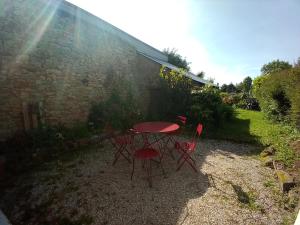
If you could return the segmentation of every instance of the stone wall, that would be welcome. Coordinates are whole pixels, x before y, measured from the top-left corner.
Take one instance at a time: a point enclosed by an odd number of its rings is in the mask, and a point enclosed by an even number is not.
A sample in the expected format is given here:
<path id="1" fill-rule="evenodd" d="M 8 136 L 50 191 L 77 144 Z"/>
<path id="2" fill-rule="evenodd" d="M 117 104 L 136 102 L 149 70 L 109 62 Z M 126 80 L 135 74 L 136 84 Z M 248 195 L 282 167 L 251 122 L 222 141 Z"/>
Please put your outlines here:
<path id="1" fill-rule="evenodd" d="M 113 85 L 121 79 L 126 79 L 133 83 L 134 91 L 144 111 L 148 111 L 150 97 L 146 90 L 158 77 L 160 65 L 151 61 L 143 56 L 139 55 L 134 47 L 107 29 L 107 24 L 103 24 L 103 30 L 99 19 L 97 25 L 88 22 L 91 18 L 95 20 L 96 18 L 77 8 L 60 1 L 32 0 L 0 0 L 0 131 L 0 138 L 5 138 L 17 131 L 24 129 L 24 111 L 28 105 L 36 105 L 38 109 L 38 119 L 49 125 L 60 124 L 70 125 L 79 122 L 85 122 L 92 102 L 101 101 L 108 96 Z"/>

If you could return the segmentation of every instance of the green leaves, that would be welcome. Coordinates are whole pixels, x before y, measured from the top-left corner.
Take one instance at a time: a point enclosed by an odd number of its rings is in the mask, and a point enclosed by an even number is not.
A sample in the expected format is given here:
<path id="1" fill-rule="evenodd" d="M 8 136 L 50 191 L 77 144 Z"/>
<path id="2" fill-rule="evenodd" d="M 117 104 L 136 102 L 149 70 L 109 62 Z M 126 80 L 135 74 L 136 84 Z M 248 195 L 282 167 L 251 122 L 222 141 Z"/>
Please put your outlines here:
<path id="1" fill-rule="evenodd" d="M 265 75 L 266 75 L 279 72 L 283 70 L 290 69 L 292 68 L 292 65 L 285 61 L 275 60 L 273 60 L 273 61 L 267 64 L 263 65 L 263 67 L 261 69 L 262 74 Z"/>
<path id="2" fill-rule="evenodd" d="M 186 59 L 182 57 L 182 56 L 178 54 L 176 49 L 171 49 L 173 50 L 168 49 L 164 49 L 163 52 L 165 54 L 168 56 L 168 62 L 174 65 L 187 71 L 191 70 L 190 69 L 189 65 L 190 63 L 186 61 Z"/>
<path id="3" fill-rule="evenodd" d="M 279 121 L 291 121 L 294 125 L 298 125 L 299 128 L 300 126 L 300 68 L 292 68 L 292 69 L 280 71 L 271 75 L 266 75 L 258 77 L 254 81 L 253 89 L 253 93 L 259 101 L 262 110 L 268 118 Z"/>

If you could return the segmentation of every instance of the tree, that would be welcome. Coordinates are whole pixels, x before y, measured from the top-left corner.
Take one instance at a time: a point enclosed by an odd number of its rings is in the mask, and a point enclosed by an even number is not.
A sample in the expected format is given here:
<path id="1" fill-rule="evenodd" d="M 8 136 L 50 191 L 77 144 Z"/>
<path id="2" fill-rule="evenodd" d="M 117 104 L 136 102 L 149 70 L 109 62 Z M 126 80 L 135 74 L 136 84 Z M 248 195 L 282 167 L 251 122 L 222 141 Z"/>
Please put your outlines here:
<path id="1" fill-rule="evenodd" d="M 267 64 L 263 65 L 263 67 L 261 69 L 262 74 L 264 75 L 273 73 L 281 71 L 287 69 L 291 69 L 292 67 L 292 65 L 285 61 L 281 61 L 277 59 L 278 60 L 275 60 Z"/>
<path id="2" fill-rule="evenodd" d="M 173 50 L 168 49 L 164 49 L 163 52 L 165 54 L 168 56 L 168 62 L 180 68 L 184 69 L 188 71 L 190 71 L 189 63 L 190 65 L 190 63 L 186 61 L 186 59 L 182 57 L 182 56 L 178 54 L 176 49 L 171 49 Z"/>
<path id="3" fill-rule="evenodd" d="M 220 89 L 221 91 L 222 92 L 233 93 L 237 91 L 236 87 L 231 82 L 229 85 L 225 84 L 222 85 Z"/>
<path id="4" fill-rule="evenodd" d="M 295 64 L 294 62 L 294 67 L 297 68 L 298 67 L 299 69 L 300 65 L 300 58 L 299 56 L 297 60 Z"/>
<path id="5" fill-rule="evenodd" d="M 231 82 L 227 87 L 227 92 L 229 93 L 233 93 L 237 91 L 235 85 L 234 86 Z"/>
<path id="6" fill-rule="evenodd" d="M 249 93 L 251 89 L 252 85 L 252 78 L 248 76 L 243 80 L 242 84 L 242 88 L 244 93 Z"/>
<path id="7" fill-rule="evenodd" d="M 222 93 L 223 92 L 227 92 L 227 89 L 228 85 L 227 84 L 223 84 L 220 89 Z"/>
<path id="8" fill-rule="evenodd" d="M 203 79 L 205 75 L 205 73 L 206 72 L 202 71 L 200 72 L 196 75 L 196 76 Z"/>

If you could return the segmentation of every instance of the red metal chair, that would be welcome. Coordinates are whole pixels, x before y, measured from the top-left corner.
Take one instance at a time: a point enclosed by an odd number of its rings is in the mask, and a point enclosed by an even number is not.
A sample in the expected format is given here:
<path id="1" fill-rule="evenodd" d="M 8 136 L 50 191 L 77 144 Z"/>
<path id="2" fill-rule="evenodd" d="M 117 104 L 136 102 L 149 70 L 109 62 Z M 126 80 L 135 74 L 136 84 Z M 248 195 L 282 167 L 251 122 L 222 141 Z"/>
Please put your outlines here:
<path id="1" fill-rule="evenodd" d="M 131 176 L 131 181 L 133 178 L 133 177 L 135 166 L 135 159 L 142 160 L 143 169 L 145 166 L 145 164 L 148 160 L 148 167 L 147 164 L 145 169 L 146 169 L 148 181 L 149 183 L 149 187 L 152 187 L 152 169 L 151 162 L 154 161 L 158 163 L 159 163 L 160 166 L 164 175 L 165 175 L 164 169 L 163 169 L 160 157 L 160 155 L 159 151 L 153 148 L 149 147 L 144 147 L 146 148 L 137 149 L 133 155 L 133 164 Z M 156 157 L 159 161 L 155 161 Z"/>
<path id="2" fill-rule="evenodd" d="M 132 154 L 134 150 L 134 133 L 132 132 L 128 132 L 127 134 L 119 135 L 115 136 L 113 135 L 110 140 L 112 145 L 113 145 L 116 150 L 114 156 L 113 166 L 117 162 L 120 157 L 121 156 L 126 159 L 130 164 L 131 162 L 131 160 Z"/>
<path id="3" fill-rule="evenodd" d="M 176 121 L 180 124 L 181 128 L 176 131 L 168 134 L 169 136 L 167 140 L 166 139 L 166 144 L 165 144 L 168 148 L 168 144 L 171 143 L 172 148 L 176 144 L 177 140 L 176 141 L 176 136 L 180 135 L 184 126 L 185 126 L 187 121 L 187 117 L 180 115 L 176 117 Z M 169 149 L 169 152 L 173 159 L 174 159 L 174 157 L 171 151 L 172 149 Z"/>
<path id="4" fill-rule="evenodd" d="M 180 158 L 179 158 L 177 163 L 179 164 L 177 168 L 177 171 L 180 170 L 180 169 L 184 164 L 186 162 L 190 165 L 195 172 L 198 172 L 196 168 L 196 164 L 195 159 L 193 159 L 191 155 L 195 152 L 197 144 L 197 136 L 198 138 L 201 134 L 203 130 L 203 126 L 200 122 L 197 126 L 195 134 L 192 140 L 190 141 L 180 142 L 176 142 L 175 144 L 175 148 L 178 149 L 181 154 Z"/>

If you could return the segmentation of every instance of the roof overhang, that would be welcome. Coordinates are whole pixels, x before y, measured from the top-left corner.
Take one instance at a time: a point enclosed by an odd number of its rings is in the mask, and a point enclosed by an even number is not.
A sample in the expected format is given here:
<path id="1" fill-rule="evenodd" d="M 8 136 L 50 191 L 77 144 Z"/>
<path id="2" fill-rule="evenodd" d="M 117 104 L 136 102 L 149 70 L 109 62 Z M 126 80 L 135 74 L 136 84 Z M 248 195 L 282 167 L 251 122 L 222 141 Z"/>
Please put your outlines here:
<path id="1" fill-rule="evenodd" d="M 169 63 L 152 57 L 145 54 L 141 52 L 137 52 L 147 58 L 160 64 L 162 64 L 161 65 L 173 70 L 178 71 L 180 70 L 180 68 L 174 65 Z M 210 84 L 215 86 L 214 84 L 206 80 L 201 78 L 190 72 L 186 72 L 185 75 L 187 77 L 188 77 L 194 81 L 203 84 Z"/>

